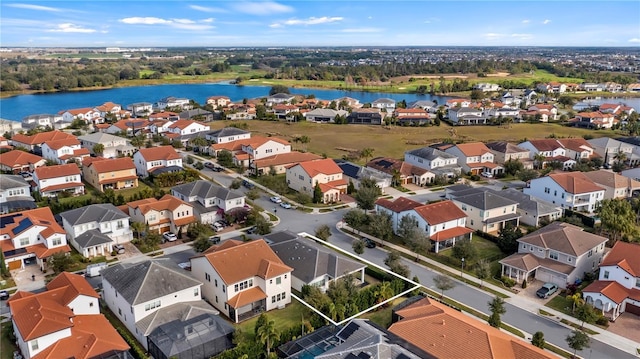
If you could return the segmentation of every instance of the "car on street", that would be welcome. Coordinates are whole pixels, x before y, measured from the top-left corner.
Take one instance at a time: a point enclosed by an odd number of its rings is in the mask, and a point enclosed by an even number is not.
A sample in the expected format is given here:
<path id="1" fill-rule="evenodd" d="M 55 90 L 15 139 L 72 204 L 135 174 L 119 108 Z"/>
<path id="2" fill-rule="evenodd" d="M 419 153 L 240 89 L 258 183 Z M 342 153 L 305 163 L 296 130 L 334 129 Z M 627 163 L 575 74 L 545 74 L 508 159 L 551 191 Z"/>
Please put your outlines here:
<path id="1" fill-rule="evenodd" d="M 490 172 L 482 172 L 481 175 L 486 178 L 493 178 L 493 174 Z"/>
<path id="2" fill-rule="evenodd" d="M 170 232 L 164 232 L 162 236 L 165 242 L 172 242 L 177 240 L 177 237 L 174 233 Z"/>
<path id="3" fill-rule="evenodd" d="M 224 228 L 224 227 L 221 223 L 217 222 L 216 222 L 211 225 L 211 226 L 213 230 L 217 232 L 223 230 Z"/>
<path id="4" fill-rule="evenodd" d="M 191 271 L 191 263 L 189 262 L 183 262 L 178 264 L 179 267 L 186 270 Z"/>
<path id="5" fill-rule="evenodd" d="M 290 209 L 292 208 L 291 204 L 290 204 L 286 202 L 281 202 L 280 205 L 281 207 L 286 209 Z"/>
<path id="6" fill-rule="evenodd" d="M 253 226 L 249 228 L 246 230 L 247 235 L 248 234 L 253 234 L 257 232 L 257 227 L 255 226 Z"/>
<path id="7" fill-rule="evenodd" d="M 112 246 L 112 250 L 116 252 L 117 254 L 121 254 L 125 253 L 125 247 L 121 244 L 116 244 Z"/>
<path id="8" fill-rule="evenodd" d="M 540 298 L 545 299 L 547 298 L 557 291 L 558 289 L 557 285 L 556 285 L 552 283 L 545 283 L 541 288 L 536 291 L 536 295 Z"/>
<path id="9" fill-rule="evenodd" d="M 211 236 L 210 235 L 209 240 L 212 244 L 219 244 L 221 240 L 221 237 L 219 236 Z"/>
<path id="10" fill-rule="evenodd" d="M 363 239 L 364 242 L 366 247 L 369 248 L 374 248 L 376 247 L 376 243 L 372 240 L 368 238 Z"/>
<path id="11" fill-rule="evenodd" d="M 256 186 L 252 183 L 246 180 L 243 180 L 242 185 L 246 188 L 251 189 L 255 187 Z"/>
<path id="12" fill-rule="evenodd" d="M 204 165 L 206 168 L 213 169 L 215 168 L 215 165 L 211 162 L 205 162 Z"/>
<path id="13" fill-rule="evenodd" d="M 8 292 L 4 290 L 1 290 L 0 293 L 0 300 L 5 300 L 9 299 L 10 296 Z"/>
<path id="14" fill-rule="evenodd" d="M 216 166 L 211 169 L 216 172 L 220 172 L 224 171 L 224 168 Z"/>
<path id="15" fill-rule="evenodd" d="M 278 196 L 272 196 L 274 197 L 270 197 L 270 201 L 276 203 L 281 203 L 282 201 L 282 199 Z"/>

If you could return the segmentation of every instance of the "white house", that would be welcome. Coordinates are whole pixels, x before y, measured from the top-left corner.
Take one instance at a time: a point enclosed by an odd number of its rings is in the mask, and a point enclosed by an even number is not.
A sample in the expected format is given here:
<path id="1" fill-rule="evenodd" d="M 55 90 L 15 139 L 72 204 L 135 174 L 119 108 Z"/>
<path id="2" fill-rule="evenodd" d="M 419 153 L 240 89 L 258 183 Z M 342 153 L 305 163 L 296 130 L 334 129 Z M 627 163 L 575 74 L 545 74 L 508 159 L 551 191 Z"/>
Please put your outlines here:
<path id="1" fill-rule="evenodd" d="M 170 96 L 160 99 L 156 104 L 156 108 L 160 110 L 164 110 L 167 108 L 173 109 L 175 108 L 179 108 L 183 110 L 188 110 L 194 107 L 190 104 L 190 100 L 186 98 L 178 98 Z"/>
<path id="2" fill-rule="evenodd" d="M 551 162 L 557 161 L 563 163 L 563 170 L 570 170 L 576 162 L 575 160 L 567 156 L 567 151 L 563 145 L 557 139 L 553 139 L 541 139 L 529 140 L 518 144 L 518 147 L 529 150 L 529 158 L 535 162 L 536 157 L 541 156 L 545 158 L 539 160 L 542 162 L 537 164 L 542 167 Z"/>
<path id="3" fill-rule="evenodd" d="M 585 172 L 583 173 L 596 184 L 604 189 L 605 189 L 604 198 L 607 199 L 623 199 L 631 197 L 640 190 L 640 181 L 627 177 L 613 171 L 601 169 L 601 170 Z"/>
<path id="4" fill-rule="evenodd" d="M 184 136 L 185 135 L 193 134 L 208 131 L 210 130 L 210 126 L 197 121 L 181 119 L 172 123 L 172 124 L 167 127 L 166 132 L 167 132 Z"/>
<path id="5" fill-rule="evenodd" d="M 80 142 L 77 138 L 69 138 L 69 139 L 46 141 L 41 148 L 43 157 L 48 160 L 54 161 L 60 164 L 66 163 L 69 161 L 75 161 L 79 164 L 85 158 L 90 156 L 90 153 L 88 149 L 81 147 Z"/>
<path id="6" fill-rule="evenodd" d="M 218 144 L 231 142 L 239 140 L 246 140 L 251 138 L 251 132 L 247 131 L 234 127 L 226 127 L 221 129 L 210 132 L 205 135 L 205 139 L 214 143 Z"/>
<path id="7" fill-rule="evenodd" d="M 33 135 L 26 135 L 21 133 L 17 133 L 12 136 L 11 141 L 11 145 L 18 147 L 22 147 L 37 154 L 41 152 L 41 146 L 47 141 L 53 141 L 67 139 L 75 139 L 75 136 L 62 131 L 54 130 L 55 131 L 41 132 L 37 133 Z"/>
<path id="8" fill-rule="evenodd" d="M 221 151 L 228 151 L 232 153 L 234 163 L 246 167 L 250 167 L 253 161 L 280 154 L 291 153 L 291 145 L 288 141 L 275 137 L 269 137 L 255 136 L 247 139 L 240 139 L 229 142 L 211 144 L 210 152 L 216 155 Z"/>
<path id="9" fill-rule="evenodd" d="M 341 116 L 346 117 L 349 113 L 344 110 L 336 110 L 325 108 L 317 108 L 307 112 L 303 114 L 307 121 L 319 123 L 334 123 L 336 116 Z"/>
<path id="10" fill-rule="evenodd" d="M 188 275 L 172 261 L 168 259 L 155 259 L 132 263 L 120 263 L 102 270 L 102 298 L 108 307 L 144 347 L 148 350 L 147 331 L 149 324 L 143 320 L 161 310 L 169 310 L 173 304 L 196 302 L 201 301 L 201 282 Z"/>
<path id="11" fill-rule="evenodd" d="M 498 91 L 502 88 L 497 84 L 489 83 L 478 83 L 473 86 L 474 91 L 475 90 L 479 90 L 483 92 L 493 92 Z"/>
<path id="12" fill-rule="evenodd" d="M 212 247 L 200 255 L 191 258 L 192 275 L 203 282 L 202 296 L 217 309 L 236 323 L 258 315 L 262 312 L 284 307 L 291 302 L 291 275 L 293 269 L 285 264 L 262 239 L 246 242 L 242 242 L 235 240 L 227 240 L 221 245 Z"/>
<path id="13" fill-rule="evenodd" d="M 468 125 L 487 124 L 487 118 L 481 108 L 461 107 L 454 107 L 452 108 L 448 108 L 447 114 L 448 118 L 453 124 L 458 125 Z"/>
<path id="14" fill-rule="evenodd" d="M 206 103 L 207 105 L 211 105 L 213 108 L 224 107 L 225 107 L 231 103 L 231 99 L 229 97 L 225 96 L 211 96 L 207 98 Z"/>
<path id="15" fill-rule="evenodd" d="M 104 316 L 100 314 L 99 296 L 88 282 L 81 275 L 63 272 L 46 285 L 46 291 L 35 293 L 19 291 L 8 300 L 16 341 L 23 358 L 70 358 L 85 359 L 111 356 L 119 358 L 126 356 L 129 346 Z"/>
<path id="16" fill-rule="evenodd" d="M 381 110 L 386 111 L 387 114 L 392 114 L 396 107 L 396 101 L 392 99 L 388 98 L 381 98 L 374 100 L 371 104 L 371 108 L 376 108 Z"/>
<path id="17" fill-rule="evenodd" d="M 137 174 L 143 177 L 147 177 L 151 174 L 162 173 L 165 171 L 178 171 L 182 170 L 182 158 L 175 150 L 172 146 L 157 146 L 159 147 L 142 148 L 134 154 L 133 158 L 136 168 Z"/>
<path id="18" fill-rule="evenodd" d="M 221 219 L 224 219 L 224 215 L 238 208 L 245 208 L 245 196 L 238 192 L 232 191 L 209 181 L 201 180 L 196 181 L 176 186 L 171 189 L 171 194 L 175 197 L 187 202 L 193 206 L 196 218 L 202 223 L 211 224 Z"/>
<path id="19" fill-rule="evenodd" d="M 60 124 L 62 123 L 63 119 L 62 115 L 56 114 L 38 114 L 26 116 L 22 120 L 22 127 L 31 129 L 38 128 L 42 128 L 49 127 L 53 129 L 60 128 Z"/>
<path id="20" fill-rule="evenodd" d="M 420 207 L 422 204 L 405 197 L 399 197 L 393 200 L 391 200 L 384 198 L 379 198 L 375 203 L 375 209 L 376 213 L 383 213 L 389 215 L 391 219 L 392 226 L 394 233 L 397 233 L 401 219 L 404 217 L 413 213 L 413 209 Z"/>
<path id="21" fill-rule="evenodd" d="M 3 174 L 0 178 L 0 214 L 3 214 L 20 210 L 37 208 L 34 199 L 31 195 L 31 186 L 21 175 L 11 175 Z"/>
<path id="22" fill-rule="evenodd" d="M 583 297 L 586 302 L 601 310 L 607 316 L 614 320 L 623 312 L 640 315 L 640 245 L 618 241 L 600 264 L 599 279 L 583 289 Z"/>
<path id="23" fill-rule="evenodd" d="M 127 110 L 131 111 L 131 112 L 134 117 L 138 117 L 147 116 L 153 112 L 153 106 L 151 103 L 145 102 L 138 102 L 140 103 L 135 103 L 128 105 L 127 106 Z"/>
<path id="24" fill-rule="evenodd" d="M 194 213 L 194 209 L 192 205 L 180 199 L 169 194 L 167 194 L 159 199 L 153 198 L 144 199 L 127 203 L 127 207 L 125 211 L 129 216 L 133 222 L 143 223 L 147 225 L 149 231 L 161 234 L 171 231 L 179 236 L 186 231 L 189 225 L 197 221 Z"/>
<path id="25" fill-rule="evenodd" d="M 100 122 L 101 112 L 92 107 L 88 107 L 86 108 L 82 108 L 72 109 L 64 111 L 60 111 L 58 114 L 62 116 L 63 122 L 70 123 L 77 119 L 89 124 Z"/>
<path id="26" fill-rule="evenodd" d="M 480 142 L 476 142 L 474 143 L 465 143 L 455 145 L 446 149 L 445 152 L 457 157 L 458 164 L 465 173 L 480 174 L 484 172 L 488 172 L 494 175 L 500 173 L 504 170 L 502 166 L 495 163 L 494 155 L 486 145 Z"/>
<path id="27" fill-rule="evenodd" d="M 336 202 L 340 200 L 342 194 L 346 193 L 347 185 L 347 181 L 343 177 L 342 169 L 331 159 L 316 160 L 301 162 L 286 169 L 286 177 L 287 185 L 294 190 L 309 195 L 313 198 L 315 187 L 319 186 L 322 196 L 322 202 L 327 203 Z"/>
<path id="28" fill-rule="evenodd" d="M 277 93 L 266 98 L 266 106 L 270 107 L 276 104 L 287 104 L 292 102 L 295 98 L 295 96 L 291 94 L 283 93 Z"/>
<path id="29" fill-rule="evenodd" d="M 453 177 L 461 174 L 461 168 L 458 164 L 458 158 L 453 154 L 449 153 L 430 147 L 424 147 L 405 152 L 404 157 L 405 162 L 414 166 L 425 169 L 438 175 L 443 175 L 447 177 Z"/>
<path id="30" fill-rule="evenodd" d="M 81 173 L 76 163 L 67 164 L 52 166 L 37 167 L 33 173 L 33 180 L 40 194 L 45 197 L 56 197 L 61 192 L 67 192 L 73 195 L 79 195 L 84 194 L 85 189 L 81 179 Z"/>
<path id="31" fill-rule="evenodd" d="M 129 216 L 110 203 L 104 203 L 100 204 L 95 204 L 67 211 L 60 213 L 63 227 L 67 233 L 68 240 L 84 257 L 105 256 L 113 250 L 113 244 L 120 244 L 129 242 L 132 238 L 132 232 L 129 226 Z"/>
<path id="32" fill-rule="evenodd" d="M 528 186 L 522 190 L 525 193 L 554 204 L 560 204 L 561 208 L 592 213 L 596 208 L 597 204 L 604 199 L 605 189 L 595 183 L 581 172 L 570 172 L 566 173 L 552 173 L 547 176 L 531 180 Z"/>
<path id="33" fill-rule="evenodd" d="M 594 152 L 603 158 L 603 162 L 611 166 L 615 163 L 617 154 L 622 153 L 633 167 L 637 166 L 640 162 L 640 156 L 638 153 L 638 146 L 608 137 L 601 137 L 588 140 L 587 141 L 593 149 Z"/>
<path id="34" fill-rule="evenodd" d="M 131 145 L 128 139 L 122 137 L 100 132 L 95 132 L 95 133 L 79 136 L 78 139 L 82 147 L 88 150 L 92 154 L 96 155 L 93 149 L 95 145 L 102 144 L 104 148 L 100 156 L 106 158 L 113 158 L 121 156 L 131 156 L 135 151 L 135 147 Z"/>

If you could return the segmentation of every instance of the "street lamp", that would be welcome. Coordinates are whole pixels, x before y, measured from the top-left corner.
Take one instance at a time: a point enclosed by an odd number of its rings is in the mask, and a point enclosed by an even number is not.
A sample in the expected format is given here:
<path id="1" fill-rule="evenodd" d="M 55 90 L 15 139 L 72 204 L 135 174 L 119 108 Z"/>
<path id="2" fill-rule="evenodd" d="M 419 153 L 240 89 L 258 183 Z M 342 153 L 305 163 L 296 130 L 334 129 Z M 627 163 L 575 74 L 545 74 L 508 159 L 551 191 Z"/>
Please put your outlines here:
<path id="1" fill-rule="evenodd" d="M 465 259 L 463 258 L 465 257 L 461 258 L 461 278 L 463 278 L 463 274 Z"/>

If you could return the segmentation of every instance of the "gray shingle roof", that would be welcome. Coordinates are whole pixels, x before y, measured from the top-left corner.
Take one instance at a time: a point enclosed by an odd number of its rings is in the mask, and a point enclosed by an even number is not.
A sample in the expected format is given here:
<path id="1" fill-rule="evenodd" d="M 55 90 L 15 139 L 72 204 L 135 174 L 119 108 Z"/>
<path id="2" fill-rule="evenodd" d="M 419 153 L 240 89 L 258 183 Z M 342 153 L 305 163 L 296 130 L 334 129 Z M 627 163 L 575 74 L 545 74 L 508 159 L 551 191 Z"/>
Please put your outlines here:
<path id="1" fill-rule="evenodd" d="M 114 141 L 118 142 L 124 140 L 124 138 L 106 133 L 100 132 L 97 132 L 81 136 L 77 137 L 80 141 L 84 141 L 92 143 L 101 143 L 114 142 Z"/>
<path id="2" fill-rule="evenodd" d="M 96 229 L 91 230 L 87 231 L 82 234 L 76 238 L 75 237 L 75 241 L 80 248 L 87 248 L 107 243 L 112 242 L 112 239 L 108 236 L 102 233 Z"/>
<path id="3" fill-rule="evenodd" d="M 250 132 L 234 127 L 226 127 L 221 129 L 207 133 L 208 136 L 215 137 L 224 137 L 240 135 L 249 133 Z"/>
<path id="4" fill-rule="evenodd" d="M 552 213 L 558 212 L 558 206 L 554 205 L 553 204 L 536 198 L 530 195 L 525 194 L 515 189 L 510 188 L 499 192 L 498 194 L 501 196 L 519 203 L 518 208 L 526 212 L 535 214 L 537 216 L 541 216 L 546 215 Z"/>
<path id="5" fill-rule="evenodd" d="M 223 200 L 229 200 L 243 197 L 243 195 L 220 186 L 216 185 L 211 182 L 203 180 L 199 180 L 197 181 L 184 184 L 172 188 L 172 190 L 186 197 L 196 196 L 203 199 L 210 198 L 219 198 Z"/>
<path id="6" fill-rule="evenodd" d="M 140 304 L 196 286 L 201 285 L 202 283 L 183 273 L 182 269 L 169 259 L 154 259 L 136 263 L 121 263 L 104 269 L 101 273 L 103 280 L 108 282 L 126 301 L 132 305 Z"/>
<path id="7" fill-rule="evenodd" d="M 452 159 L 457 157 L 451 154 L 434 148 L 428 147 L 424 147 L 416 149 L 407 151 L 407 153 L 415 156 L 429 160 L 433 160 L 437 158 Z"/>
<path id="8" fill-rule="evenodd" d="M 111 203 L 104 203 L 100 204 L 95 204 L 67 211 L 59 214 L 61 217 L 72 225 L 95 222 L 102 223 L 102 222 L 111 221 L 118 219 L 128 219 L 129 217 Z"/>
<path id="9" fill-rule="evenodd" d="M 5 190 L 14 188 L 27 187 L 30 185 L 22 176 L 18 175 L 6 175 L 4 174 L 0 176 L 0 189 Z M 27 192 L 26 195 L 30 195 Z"/>
<path id="10" fill-rule="evenodd" d="M 487 189 L 479 188 L 474 188 L 469 190 L 453 193 L 452 196 L 455 200 L 473 207 L 478 208 L 483 210 L 487 210 L 518 204 L 518 202 L 506 198 L 494 193 Z"/>
<path id="11" fill-rule="evenodd" d="M 165 307 L 161 310 L 156 311 L 150 315 L 143 318 L 136 322 L 137 328 L 143 332 L 145 336 L 150 334 L 154 329 L 164 324 L 176 320 L 181 321 L 185 321 L 204 315 L 208 314 L 217 316 L 220 313 L 214 308 L 203 300 L 200 299 L 196 301 L 183 303 L 178 303 Z"/>

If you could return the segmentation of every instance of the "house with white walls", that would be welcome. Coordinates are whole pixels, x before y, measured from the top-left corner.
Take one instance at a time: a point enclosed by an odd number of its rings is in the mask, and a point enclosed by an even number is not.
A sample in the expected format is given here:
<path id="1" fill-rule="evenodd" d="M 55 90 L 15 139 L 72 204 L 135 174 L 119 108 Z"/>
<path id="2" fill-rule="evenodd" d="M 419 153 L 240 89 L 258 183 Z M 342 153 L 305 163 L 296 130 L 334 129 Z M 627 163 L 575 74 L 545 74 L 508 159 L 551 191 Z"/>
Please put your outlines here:
<path id="1" fill-rule="evenodd" d="M 176 186 L 171 189 L 171 194 L 175 197 L 190 204 L 194 209 L 194 214 L 199 221 L 206 224 L 212 224 L 220 219 L 224 219 L 225 215 L 230 213 L 237 209 L 241 209 L 245 208 L 245 197 L 241 192 L 237 192 L 205 180 L 199 180 Z"/>
<path id="2" fill-rule="evenodd" d="M 287 185 L 292 189 L 301 193 L 304 193 L 312 197 L 314 196 L 315 187 L 318 186 L 322 194 L 322 203 L 330 203 L 340 201 L 341 195 L 346 193 L 348 183 L 343 176 L 342 169 L 331 159 L 321 159 L 302 162 L 295 164 L 286 169 L 286 177 Z"/>
<path id="3" fill-rule="evenodd" d="M 594 182 L 582 172 L 568 172 L 564 173 L 552 173 L 547 176 L 531 180 L 525 189 L 523 189 L 523 193 L 530 195 L 554 204 L 559 204 L 561 208 L 591 213 L 596 209 L 598 204 L 604 199 L 605 189 Z"/>
<path id="4" fill-rule="evenodd" d="M 82 182 L 80 168 L 74 163 L 70 164 L 66 164 L 51 166 L 45 166 L 36 168 L 33 173 L 33 180 L 39 193 L 44 197 L 57 197 L 59 193 L 66 192 L 73 196 L 85 194 L 85 188 Z"/>
<path id="5" fill-rule="evenodd" d="M 84 158 L 90 157 L 90 152 L 88 149 L 81 147 L 80 142 L 77 138 L 70 138 L 68 139 L 47 141 L 43 143 L 41 148 L 43 157 L 47 160 L 51 160 L 60 164 L 68 163 L 70 160 L 80 164 Z"/>
<path id="6" fill-rule="evenodd" d="M 168 146 L 162 146 L 147 148 L 142 148 L 134 154 L 133 158 L 136 168 L 137 174 L 143 177 L 147 177 L 151 174 L 155 175 L 160 173 L 182 171 L 182 158 L 175 150 L 172 146 L 166 145 Z"/>
<path id="7" fill-rule="evenodd" d="M 446 149 L 445 152 L 455 156 L 457 158 L 458 164 L 462 169 L 466 173 L 470 172 L 477 175 L 486 172 L 496 175 L 504 171 L 503 167 L 495 162 L 494 154 L 491 151 L 484 143 L 478 142 L 468 143 L 457 144 Z"/>

